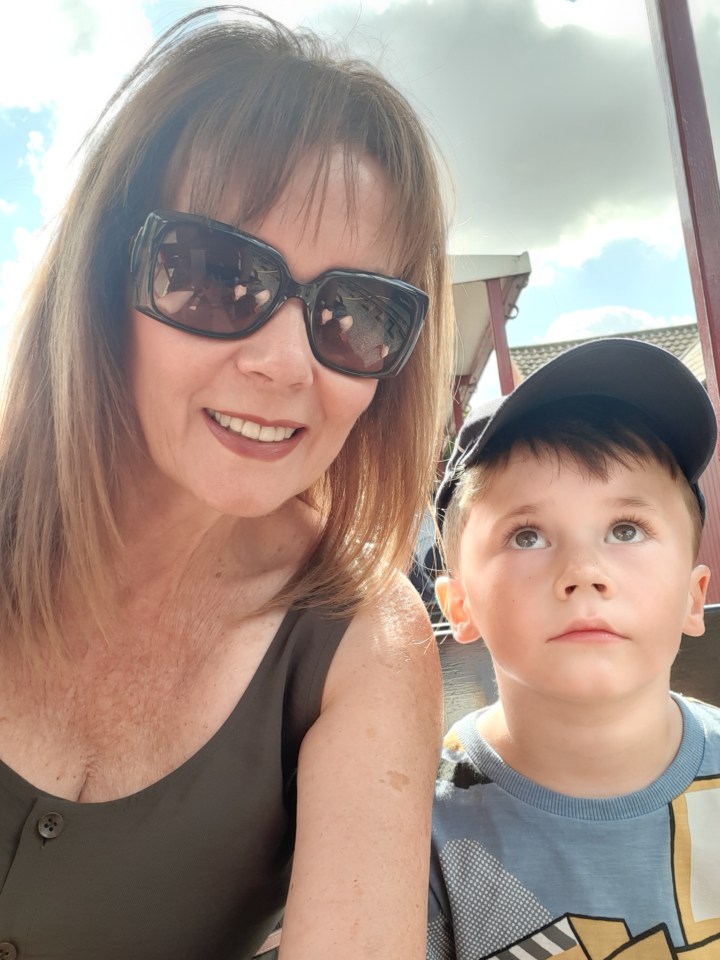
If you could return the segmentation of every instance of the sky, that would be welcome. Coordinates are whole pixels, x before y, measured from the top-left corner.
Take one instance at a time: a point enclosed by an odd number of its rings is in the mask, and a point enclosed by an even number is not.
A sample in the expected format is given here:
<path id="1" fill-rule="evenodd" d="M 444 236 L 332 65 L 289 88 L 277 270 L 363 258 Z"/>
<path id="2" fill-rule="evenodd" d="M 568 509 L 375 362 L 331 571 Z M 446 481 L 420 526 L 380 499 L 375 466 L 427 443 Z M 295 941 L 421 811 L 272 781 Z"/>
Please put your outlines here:
<path id="1" fill-rule="evenodd" d="M 292 26 L 308 26 L 379 66 L 408 97 L 428 126 L 444 158 L 454 201 L 448 249 L 456 254 L 529 254 L 533 273 L 507 329 L 510 346 L 632 331 L 694 321 L 695 315 L 681 231 L 664 109 L 649 37 L 645 0 L 257 0 L 253 6 Z M 182 0 L 37 0 L 29 4 L 0 4 L 0 350 L 0 366 L 24 284 L 42 248 L 45 226 L 57 215 L 74 176 L 75 156 L 83 137 L 112 91 L 156 37 L 182 15 L 208 4 Z M 689 0 L 714 142 L 720 144 L 720 0 Z M 477 396 L 498 391 L 491 365 Z"/>

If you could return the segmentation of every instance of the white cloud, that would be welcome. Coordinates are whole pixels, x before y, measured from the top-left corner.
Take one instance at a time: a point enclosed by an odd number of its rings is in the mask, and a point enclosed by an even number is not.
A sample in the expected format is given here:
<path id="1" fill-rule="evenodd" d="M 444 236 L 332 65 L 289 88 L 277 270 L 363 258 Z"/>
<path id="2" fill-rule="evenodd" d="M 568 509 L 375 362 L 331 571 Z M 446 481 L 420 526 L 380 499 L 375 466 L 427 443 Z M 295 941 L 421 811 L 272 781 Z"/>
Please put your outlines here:
<path id="1" fill-rule="evenodd" d="M 476 387 L 470 399 L 469 407 L 473 411 L 486 401 L 501 396 L 501 391 L 496 356 L 494 350 L 491 354 L 485 367 L 481 374 Z"/>
<path id="2" fill-rule="evenodd" d="M 538 16 L 543 23 L 552 28 L 559 28 L 570 25 L 580 27 L 594 33 L 610 37 L 632 38 L 641 41 L 646 37 L 648 29 L 648 15 L 644 0 L 603 0 L 599 2 L 555 0 L 534 0 Z M 689 7 L 695 26 L 701 25 L 707 18 L 720 17 L 720 3 L 716 0 L 690 0 Z"/>
<path id="3" fill-rule="evenodd" d="M 470 253 L 515 253 L 530 250 L 534 283 L 551 282 L 558 267 L 579 267 L 615 240 L 638 238 L 671 255 L 682 245 L 664 111 L 646 24 L 644 0 L 354 0 L 256 0 L 261 9 L 292 25 L 302 20 L 335 38 L 347 37 L 351 48 L 376 60 L 412 100 L 439 140 L 456 180 L 457 211 L 452 251 Z M 73 178 L 72 155 L 118 81 L 152 42 L 144 0 L 37 0 L 34 4 L 0 3 L 0 34 L 5 40 L 0 66 L 0 108 L 49 109 L 53 122 L 29 141 L 26 158 L 44 218 L 57 211 Z M 710 116 L 720 144 L 720 0 L 691 0 Z M 186 0 L 154 0 L 153 11 L 165 27 L 193 6 Z M 0 289 L 0 304 L 9 302 L 9 292 Z"/>
<path id="4" fill-rule="evenodd" d="M 323 17 L 337 8 L 342 8 L 343 15 L 352 17 L 358 23 L 369 14 L 380 15 L 392 8 L 397 8 L 418 1 L 416 0 L 338 0 L 287 0 L 258 0 L 248 5 L 272 17 L 288 26 L 295 27 L 309 20 L 322 22 Z M 432 5 L 433 0 L 420 0 L 428 5 Z M 223 3 L 225 0 L 215 0 L 215 3 Z M 233 17 L 231 12 L 223 15 Z"/>
<path id="5" fill-rule="evenodd" d="M 667 253 L 682 245 L 665 113 L 652 50 L 643 0 L 482 0 L 442 0 L 433 4 L 417 1 L 390 8 L 380 17 L 366 12 L 360 21 L 339 8 L 322 19 L 339 35 L 347 34 L 362 55 L 374 57 L 404 90 L 434 130 L 456 181 L 457 212 L 451 245 L 454 253 L 518 253 L 527 249 L 535 266 L 580 265 L 614 241 L 636 237 Z M 720 143 L 720 60 L 717 56 L 720 0 L 698 0 L 695 21 L 710 116 Z M 553 28 L 538 16 L 538 5 L 547 21 L 553 13 Z"/>
<path id="6" fill-rule="evenodd" d="M 435 0 L 257 0 L 260 9 L 292 25 L 302 21 L 338 38 L 347 36 L 351 47 L 374 59 L 402 86 L 434 129 L 449 160 L 457 185 L 457 215 L 452 250 L 470 253 L 516 253 L 529 249 L 538 275 L 546 264 L 579 265 L 614 240 L 636 237 L 675 248 L 681 241 L 675 206 L 674 186 L 663 106 L 650 45 L 644 0 Z M 13 39 L 0 63 L 0 105 L 52 106 L 56 126 L 46 154 L 36 159 L 37 189 L 44 211 L 55 209 L 72 175 L 69 160 L 88 126 L 123 73 L 151 41 L 143 0 L 108 5 L 104 0 L 38 0 L 35 5 L 4 4 L 0 13 L 0 32 Z M 720 0 L 692 0 L 700 52 L 717 50 Z M 704 66 L 710 111 L 720 135 L 720 58 L 706 53 Z M 191 4 L 156 0 L 153 7 L 167 26 Z"/>
<path id="7" fill-rule="evenodd" d="M 599 3 L 587 2 L 567 2 L 567 0 L 535 0 L 537 12 L 542 22 L 552 28 L 574 25 L 605 36 L 644 38 L 647 32 L 647 20 L 644 0 L 603 0 Z"/>
<path id="8" fill-rule="evenodd" d="M 45 247 L 47 236 L 45 231 L 29 231 L 21 226 L 13 231 L 13 242 L 16 252 L 16 257 L 0 263 L 0 383 L 3 379 L 6 361 L 6 352 L 12 335 L 16 314 L 28 282 Z"/>
<path id="9" fill-rule="evenodd" d="M 555 280 L 558 270 L 564 268 L 579 268 L 592 259 L 599 257 L 605 248 L 612 243 L 627 240 L 639 240 L 669 259 L 674 259 L 683 250 L 683 237 L 678 206 L 673 198 L 665 198 L 664 209 L 655 210 L 629 209 L 624 213 L 600 205 L 598 209 L 587 215 L 583 224 L 578 225 L 576 231 L 561 235 L 553 246 L 540 247 L 532 251 L 532 281 L 534 286 L 550 286 Z M 662 203 L 658 197 L 658 207 Z"/>
<path id="10" fill-rule="evenodd" d="M 643 310 L 621 305 L 609 305 L 586 309 L 581 309 L 564 313 L 557 317 L 540 340 L 550 343 L 613 334 L 619 334 L 695 322 L 692 316 L 663 316 L 653 315 Z"/>
<path id="11" fill-rule="evenodd" d="M 0 197 L 0 215 L 9 215 L 13 213 L 17 210 L 17 203 L 12 203 Z"/>
<path id="12" fill-rule="evenodd" d="M 0 105 L 33 109 L 62 101 L 71 88 L 77 93 L 73 109 L 82 114 L 87 103 L 105 96 L 108 77 L 113 85 L 118 71 L 123 72 L 146 47 L 150 37 L 150 31 L 142 0 L 123 0 L 123 4 L 108 4 L 103 0 L 37 0 L 31 5 L 8 3 L 0 7 L 0 33 L 5 40 L 0 65 Z"/>
<path id="13" fill-rule="evenodd" d="M 50 112 L 51 120 L 47 131 L 35 130 L 29 135 L 24 163 L 33 177 L 33 189 L 39 200 L 43 219 L 49 220 L 61 207 L 73 181 L 73 158 L 87 132 L 113 90 L 150 44 L 152 35 L 142 0 L 125 0 L 121 3 L 107 3 L 103 0 L 36 0 L 34 4 L 5 3 L 0 6 L 0 34 L 4 40 L 0 68 L 0 110 L 27 109 L 34 111 L 44 108 Z M 14 235 L 17 257 L 0 265 L 0 339 L 7 340 L 9 325 L 18 303 L 24 277 L 42 242 L 40 233 L 35 236 L 26 231 Z"/>
<path id="14" fill-rule="evenodd" d="M 107 3 L 103 0 L 40 0 L 31 6 L 12 3 L 3 4 L 0 10 L 0 33 L 5 39 L 0 66 L 0 109 L 24 108 L 35 111 L 45 107 L 51 112 L 50 130 L 33 134 L 29 143 L 26 161 L 34 178 L 34 186 L 44 217 L 54 214 L 63 202 L 73 178 L 72 159 L 87 132 L 115 87 L 151 42 L 152 34 L 142 0 L 123 0 L 123 4 Z"/>

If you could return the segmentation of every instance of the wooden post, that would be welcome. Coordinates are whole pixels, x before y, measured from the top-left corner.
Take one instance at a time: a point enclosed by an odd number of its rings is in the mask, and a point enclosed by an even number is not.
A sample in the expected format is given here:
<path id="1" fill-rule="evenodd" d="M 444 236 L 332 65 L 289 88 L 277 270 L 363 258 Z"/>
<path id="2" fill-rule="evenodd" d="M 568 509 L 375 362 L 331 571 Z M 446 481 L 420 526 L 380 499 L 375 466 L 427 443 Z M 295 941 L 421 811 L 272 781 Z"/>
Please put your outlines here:
<path id="1" fill-rule="evenodd" d="M 665 104 L 670 137 L 678 198 L 709 394 L 716 411 L 720 410 L 718 383 L 720 379 L 720 194 L 709 123 L 687 0 L 646 0 L 651 36 Z"/>
<path id="2" fill-rule="evenodd" d="M 514 382 L 512 368 L 506 334 L 506 320 L 502 296 L 501 282 L 499 278 L 494 278 L 486 281 L 487 294 L 490 310 L 490 317 L 501 391 L 504 396 L 513 390 Z"/>

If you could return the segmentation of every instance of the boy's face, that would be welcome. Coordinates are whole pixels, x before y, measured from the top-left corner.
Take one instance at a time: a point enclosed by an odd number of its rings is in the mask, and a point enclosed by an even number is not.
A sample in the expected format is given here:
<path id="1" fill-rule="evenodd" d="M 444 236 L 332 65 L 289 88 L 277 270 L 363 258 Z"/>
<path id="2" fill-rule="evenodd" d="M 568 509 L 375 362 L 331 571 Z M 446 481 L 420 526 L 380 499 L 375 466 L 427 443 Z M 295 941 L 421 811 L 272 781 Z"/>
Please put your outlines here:
<path id="1" fill-rule="evenodd" d="M 662 466 L 651 462 L 631 467 L 614 466 L 607 481 L 585 476 L 573 463 L 551 457 L 538 459 L 521 447 L 514 450 L 506 468 L 497 470 L 481 500 L 472 507 L 460 542 L 458 578 L 443 578 L 438 584 L 438 596 L 460 642 L 482 637 L 492 656 L 501 693 L 511 686 L 554 698 L 585 702 L 622 698 L 652 685 L 666 690 L 682 632 L 699 636 L 703 631 L 703 605 L 710 572 L 703 565 L 693 568 L 692 523 L 679 485 Z"/>

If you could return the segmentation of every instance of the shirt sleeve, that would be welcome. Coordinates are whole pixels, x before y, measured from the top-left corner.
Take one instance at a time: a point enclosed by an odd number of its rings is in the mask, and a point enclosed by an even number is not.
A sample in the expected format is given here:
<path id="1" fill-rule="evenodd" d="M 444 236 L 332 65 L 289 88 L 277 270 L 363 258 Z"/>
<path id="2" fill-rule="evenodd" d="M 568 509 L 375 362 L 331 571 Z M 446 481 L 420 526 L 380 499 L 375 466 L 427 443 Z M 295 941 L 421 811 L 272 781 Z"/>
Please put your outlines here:
<path id="1" fill-rule="evenodd" d="M 426 960 L 455 960 L 456 956 L 453 931 L 449 915 L 448 900 L 437 850 L 434 842 L 431 855 L 429 893 L 428 900 L 428 920 L 426 944 Z"/>

